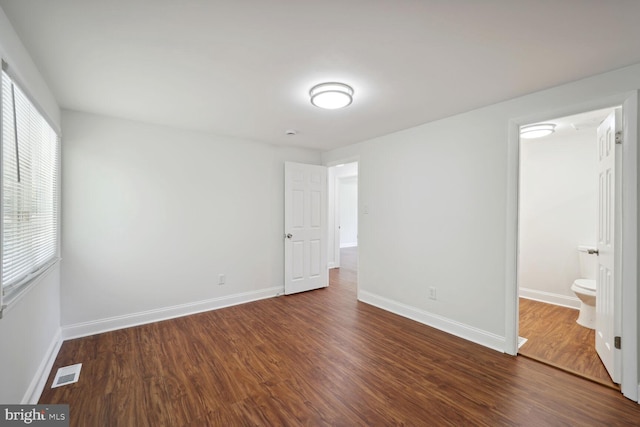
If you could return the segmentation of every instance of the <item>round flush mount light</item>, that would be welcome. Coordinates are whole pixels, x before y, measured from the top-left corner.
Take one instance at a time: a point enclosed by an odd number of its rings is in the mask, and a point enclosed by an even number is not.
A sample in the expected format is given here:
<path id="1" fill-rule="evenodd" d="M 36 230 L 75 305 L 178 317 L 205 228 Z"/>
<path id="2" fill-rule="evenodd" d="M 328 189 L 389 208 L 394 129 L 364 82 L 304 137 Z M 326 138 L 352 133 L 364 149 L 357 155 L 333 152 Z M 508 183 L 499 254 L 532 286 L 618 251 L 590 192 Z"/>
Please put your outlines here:
<path id="1" fill-rule="evenodd" d="M 521 138 L 530 139 L 539 138 L 547 136 L 554 133 L 556 125 L 551 123 L 543 123 L 539 124 L 534 124 L 520 127 L 520 134 Z"/>
<path id="2" fill-rule="evenodd" d="M 328 83 L 322 83 L 312 87 L 309 93 L 311 102 L 315 106 L 325 109 L 337 109 L 346 107 L 352 103 L 354 91 L 352 87 L 342 83 L 330 82 Z"/>

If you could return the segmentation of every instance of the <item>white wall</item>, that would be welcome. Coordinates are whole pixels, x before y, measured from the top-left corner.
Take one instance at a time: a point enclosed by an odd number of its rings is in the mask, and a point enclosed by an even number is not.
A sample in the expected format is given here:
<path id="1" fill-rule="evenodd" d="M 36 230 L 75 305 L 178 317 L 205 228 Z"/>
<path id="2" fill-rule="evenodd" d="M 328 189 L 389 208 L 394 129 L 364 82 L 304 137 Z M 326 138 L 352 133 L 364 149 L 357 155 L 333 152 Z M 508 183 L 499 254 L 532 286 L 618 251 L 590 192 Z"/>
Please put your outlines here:
<path id="1" fill-rule="evenodd" d="M 505 350 L 506 316 L 505 280 L 507 268 L 507 235 L 511 226 L 507 222 L 507 203 L 509 175 L 509 128 L 511 120 L 536 117 L 541 120 L 567 115 L 566 109 L 572 107 L 575 113 L 603 107 L 603 99 L 618 99 L 618 94 L 640 88 L 640 64 L 422 125 L 323 154 L 325 165 L 347 158 L 359 157 L 359 299 L 377 305 L 499 350 Z M 428 287 L 436 287 L 437 300 L 428 299 Z"/>
<path id="2" fill-rule="evenodd" d="M 319 164 L 320 154 L 314 151 L 278 148 L 265 144 L 68 111 L 64 111 L 63 194 L 62 324 L 65 336 L 75 336 L 275 295 L 283 287 L 283 178 L 284 160 Z M 218 274 L 226 274 L 226 285 L 218 285 Z"/>
<path id="3" fill-rule="evenodd" d="M 41 279 L 25 296 L 7 310 L 0 321 L 0 340 L 2 348 L 0 352 L 0 364 L 3 379 L 0 383 L 0 403 L 36 403 L 41 393 L 55 357 L 62 342 L 60 327 L 60 269 L 58 265 Z"/>
<path id="4" fill-rule="evenodd" d="M 350 177 L 339 179 L 339 190 L 338 192 L 340 201 L 339 205 L 340 233 L 340 248 L 357 246 L 358 225 L 357 222 L 358 209 L 357 205 L 358 189 L 357 175 Z"/>
<path id="5" fill-rule="evenodd" d="M 23 297 L 5 311 L 0 323 L 0 370 L 2 378 L 0 382 L 0 403 L 31 403 L 38 398 L 43 385 L 40 382 L 42 375 L 47 375 L 52 356 L 54 356 L 60 343 L 60 300 L 59 296 L 60 278 L 59 268 L 55 267 L 44 277 Z M 0 8 L 0 56 L 6 61 L 18 77 L 23 88 L 39 105 L 55 126 L 59 127 L 60 112 L 56 102 L 25 48 L 22 44 L 3 11 Z"/>
<path id="6" fill-rule="evenodd" d="M 577 245 L 596 245 L 598 174 L 596 132 L 595 128 L 541 138 L 521 141 L 520 152 L 521 160 L 520 171 L 519 258 L 518 262 L 520 295 L 551 303 L 579 308 L 580 302 L 570 288 L 574 280 L 581 277 Z"/>

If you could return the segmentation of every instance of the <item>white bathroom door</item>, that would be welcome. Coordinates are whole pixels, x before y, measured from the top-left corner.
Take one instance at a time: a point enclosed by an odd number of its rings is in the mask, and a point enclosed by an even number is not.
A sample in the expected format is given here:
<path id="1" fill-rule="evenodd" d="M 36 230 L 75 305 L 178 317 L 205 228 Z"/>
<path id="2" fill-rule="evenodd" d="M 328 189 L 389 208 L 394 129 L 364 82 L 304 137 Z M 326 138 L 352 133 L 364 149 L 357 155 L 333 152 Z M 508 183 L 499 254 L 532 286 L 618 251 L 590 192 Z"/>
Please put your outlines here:
<path id="1" fill-rule="evenodd" d="M 327 231 L 327 168 L 322 166 L 285 162 L 285 294 L 289 294 L 316 289 L 328 286 L 327 245 L 328 236 Z"/>
<path id="2" fill-rule="evenodd" d="M 615 337 L 620 335 L 620 288 L 615 276 L 616 254 L 616 227 L 620 225 L 616 218 L 616 189 L 616 164 L 616 132 L 620 130 L 621 112 L 617 109 L 607 117 L 598 128 L 597 133 L 598 155 L 598 181 L 598 237 L 597 241 L 598 257 L 598 270 L 596 286 L 596 326 L 595 343 L 597 352 L 614 383 L 621 383 L 621 350 L 614 347 Z"/>

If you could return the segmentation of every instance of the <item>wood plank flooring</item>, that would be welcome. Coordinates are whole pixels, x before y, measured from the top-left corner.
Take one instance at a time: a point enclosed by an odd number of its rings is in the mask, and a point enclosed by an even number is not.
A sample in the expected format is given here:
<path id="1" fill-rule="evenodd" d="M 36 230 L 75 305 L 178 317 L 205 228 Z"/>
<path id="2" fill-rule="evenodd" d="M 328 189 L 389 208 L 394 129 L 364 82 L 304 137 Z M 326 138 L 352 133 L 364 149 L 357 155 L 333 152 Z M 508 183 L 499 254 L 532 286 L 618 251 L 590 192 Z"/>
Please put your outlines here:
<path id="1" fill-rule="evenodd" d="M 595 331 L 581 326 L 576 323 L 578 311 L 573 309 L 545 303 L 524 298 L 520 298 L 520 313 L 519 336 L 529 339 L 519 350 L 520 354 L 585 377 L 609 387 L 620 389 L 611 380 L 600 360 L 595 349 Z"/>
<path id="2" fill-rule="evenodd" d="M 331 271 L 331 285 L 324 289 L 286 296 L 64 342 L 39 403 L 69 403 L 71 426 L 325 426 L 384 426 L 389 425 L 472 426 L 625 426 L 640 425 L 640 405 L 623 397 L 620 393 L 529 359 L 505 355 L 357 301 L 354 282 L 344 278 L 356 276 L 343 264 L 341 271 Z M 83 362 L 80 382 L 55 389 L 49 388 L 57 367 Z"/>

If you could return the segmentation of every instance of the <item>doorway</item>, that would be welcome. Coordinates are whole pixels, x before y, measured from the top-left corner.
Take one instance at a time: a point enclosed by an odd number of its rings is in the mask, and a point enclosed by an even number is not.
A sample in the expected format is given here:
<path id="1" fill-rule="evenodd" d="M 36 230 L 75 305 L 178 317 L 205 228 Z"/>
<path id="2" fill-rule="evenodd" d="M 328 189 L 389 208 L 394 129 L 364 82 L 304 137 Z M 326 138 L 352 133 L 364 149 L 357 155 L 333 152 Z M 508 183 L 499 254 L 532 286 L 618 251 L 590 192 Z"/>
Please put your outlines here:
<path id="1" fill-rule="evenodd" d="M 329 228 L 328 249 L 328 265 L 331 270 L 330 275 L 344 279 L 336 282 L 342 283 L 346 281 L 357 286 L 358 235 L 358 161 L 337 164 L 328 168 L 328 194 L 329 204 L 328 224 Z"/>
<path id="2" fill-rule="evenodd" d="M 328 226 L 329 230 L 328 247 L 328 262 L 329 268 L 339 268 L 341 263 L 340 256 L 340 248 L 353 247 L 357 248 L 358 210 L 358 161 L 347 163 L 341 163 L 328 167 Z"/>
<path id="3" fill-rule="evenodd" d="M 596 350 L 595 309 L 598 264 L 599 218 L 604 210 L 598 196 L 603 187 L 599 184 L 599 152 L 598 129 L 607 118 L 616 116 L 614 108 L 606 108 L 544 121 L 549 135 L 528 138 L 524 131 L 536 125 L 522 126 L 519 150 L 518 270 L 517 274 L 519 305 L 519 343 L 518 354 L 531 358 L 613 388 L 620 389 L 611 379 Z M 576 284 L 593 284 L 592 290 L 582 292 Z M 620 192 L 615 198 L 620 201 Z"/>
<path id="4" fill-rule="evenodd" d="M 621 233 L 623 237 L 621 244 L 621 260 L 620 296 L 623 315 L 620 323 L 621 341 L 620 357 L 621 371 L 621 379 L 620 388 L 623 395 L 636 403 L 640 395 L 639 385 L 638 344 L 638 309 L 639 305 L 638 294 L 638 155 L 640 104 L 640 91 L 635 90 L 624 93 L 613 94 L 599 99 L 583 100 L 580 104 L 548 105 L 539 112 L 510 120 L 508 128 L 507 163 L 507 186 L 505 277 L 505 335 L 504 352 L 513 356 L 518 353 L 519 333 L 518 310 L 519 302 L 517 273 L 518 247 L 519 147 L 519 132 L 520 126 L 545 120 L 554 117 L 564 116 L 618 105 L 622 105 L 621 164 L 621 190 L 624 201 L 621 210 Z M 554 111 L 553 116 L 543 111 Z"/>

